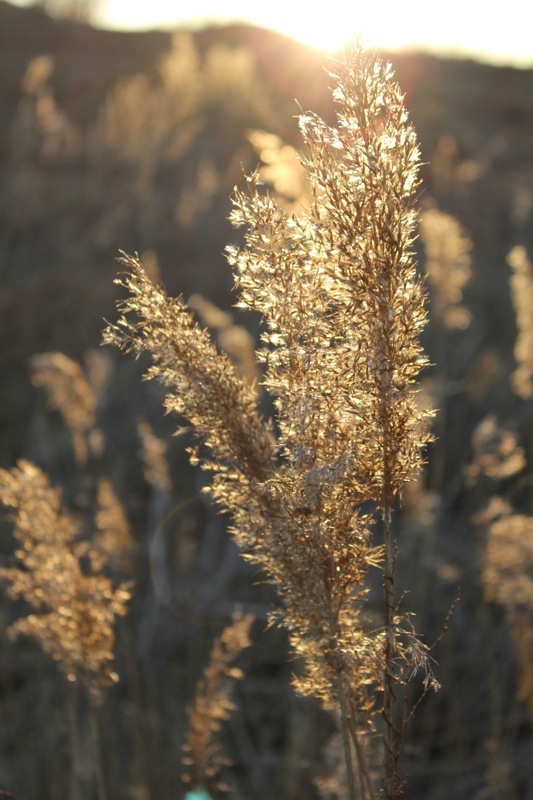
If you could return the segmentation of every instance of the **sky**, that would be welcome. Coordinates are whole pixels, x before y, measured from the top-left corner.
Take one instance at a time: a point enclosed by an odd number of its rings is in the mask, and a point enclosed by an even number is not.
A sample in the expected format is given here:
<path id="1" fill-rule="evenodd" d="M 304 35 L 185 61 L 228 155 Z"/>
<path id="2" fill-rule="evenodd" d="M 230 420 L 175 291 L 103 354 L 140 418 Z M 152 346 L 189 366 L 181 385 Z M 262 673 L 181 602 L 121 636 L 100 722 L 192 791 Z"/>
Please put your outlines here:
<path id="1" fill-rule="evenodd" d="M 346 37 L 361 30 L 370 43 L 388 49 L 423 49 L 448 55 L 469 56 L 500 64 L 533 67 L 533 0 L 412 0 L 315 0 L 264 0 L 259 3 L 248 0 L 145 0 L 101 0 L 96 23 L 101 27 L 128 30 L 161 28 L 168 29 L 184 24 L 195 27 L 208 23 L 222 24 L 234 21 L 244 21 L 283 32 L 291 37 L 320 48 L 333 50 L 340 46 Z M 20 5 L 27 5 L 32 0 L 14 0 Z"/>

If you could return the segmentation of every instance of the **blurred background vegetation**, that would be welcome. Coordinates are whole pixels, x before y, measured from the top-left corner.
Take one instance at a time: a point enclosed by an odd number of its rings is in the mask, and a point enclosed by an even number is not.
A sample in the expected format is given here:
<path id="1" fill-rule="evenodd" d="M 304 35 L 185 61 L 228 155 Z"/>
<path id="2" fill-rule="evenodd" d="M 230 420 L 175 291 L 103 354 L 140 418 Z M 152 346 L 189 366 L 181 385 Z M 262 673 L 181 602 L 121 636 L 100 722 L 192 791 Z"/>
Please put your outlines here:
<path id="1" fill-rule="evenodd" d="M 232 277 L 222 250 L 241 236 L 228 223 L 232 187 L 258 166 L 285 203 L 294 208 L 306 193 L 293 161 L 300 142 L 296 117 L 302 107 L 335 122 L 323 54 L 274 33 L 242 25 L 174 33 L 122 33 L 97 30 L 82 21 L 83 11 L 69 19 L 48 16 L 52 7 L 21 9 L 0 1 L 0 467 L 10 469 L 20 457 L 36 463 L 62 491 L 65 505 L 84 521 L 99 503 L 114 508 L 118 558 L 106 568 L 111 579 L 135 581 L 128 614 L 116 623 L 116 669 L 121 682 L 105 690 L 97 708 L 104 776 L 110 798 L 166 799 L 183 797 L 181 753 L 187 726 L 187 710 L 213 643 L 237 605 L 255 616 L 251 643 L 239 660 L 246 677 L 235 686 L 235 710 L 221 732 L 228 761 L 222 772 L 234 798 L 299 800 L 343 796 L 335 781 L 317 787 L 316 780 L 335 770 L 336 722 L 311 701 L 294 696 L 285 632 L 265 628 L 273 593 L 240 557 L 222 519 L 201 491 L 207 478 L 187 462 L 188 434 L 172 439 L 179 420 L 163 417 L 161 388 L 139 381 L 144 365 L 99 348 L 103 319 L 115 319 L 117 251 L 138 252 L 151 276 L 173 294 L 182 294 L 243 371 L 251 373 L 250 342 L 257 342 L 261 320 L 232 311 Z M 434 654 L 441 691 L 423 701 L 408 732 L 402 768 L 408 774 L 407 796 L 418 800 L 533 799 L 533 689 L 532 400 L 513 380 L 517 334 L 533 324 L 533 291 L 525 278 L 512 299 L 510 279 L 525 262 L 522 250 L 508 264 L 507 255 L 517 245 L 533 256 L 533 72 L 414 54 L 385 55 L 393 64 L 422 147 L 420 269 L 427 270 L 430 322 L 423 341 L 434 366 L 424 376 L 423 393 L 439 410 L 425 474 L 408 489 L 397 522 L 400 585 L 407 593 L 404 603 L 429 643 L 437 638 L 460 587 L 461 599 Z M 32 639 L 9 640 L 6 629 L 29 608 L 1 591 L 0 609 L 0 786 L 19 800 L 59 800 L 72 793 L 68 688 L 56 666 Z M 79 692 L 79 797 L 92 798 L 97 783 L 85 696 Z M 46 380 L 51 371 L 82 382 L 81 406 L 92 413 L 87 424 L 69 420 Z M 0 554 L 3 566 L 13 563 L 12 524 L 2 519 Z M 79 373 L 60 360 L 36 356 L 57 351 L 80 365 Z M 76 445 L 76 433 L 89 442 L 85 457 Z M 532 298 L 516 317 L 517 297 Z"/>

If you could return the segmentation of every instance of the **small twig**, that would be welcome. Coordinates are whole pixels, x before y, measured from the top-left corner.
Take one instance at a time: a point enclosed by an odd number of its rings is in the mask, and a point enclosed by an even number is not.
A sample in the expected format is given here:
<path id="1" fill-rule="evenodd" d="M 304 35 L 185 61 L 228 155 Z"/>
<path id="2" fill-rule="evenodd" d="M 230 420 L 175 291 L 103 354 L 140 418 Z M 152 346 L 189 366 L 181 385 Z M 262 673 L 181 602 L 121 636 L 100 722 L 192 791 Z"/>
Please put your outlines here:
<path id="1" fill-rule="evenodd" d="M 461 598 L 461 589 L 462 588 L 458 587 L 458 593 L 456 598 L 453 602 L 448 612 L 447 613 L 443 623 L 443 627 L 442 631 L 438 637 L 428 649 L 430 651 L 434 649 L 440 642 L 443 638 L 447 631 L 451 617 L 454 611 L 455 607 Z"/>

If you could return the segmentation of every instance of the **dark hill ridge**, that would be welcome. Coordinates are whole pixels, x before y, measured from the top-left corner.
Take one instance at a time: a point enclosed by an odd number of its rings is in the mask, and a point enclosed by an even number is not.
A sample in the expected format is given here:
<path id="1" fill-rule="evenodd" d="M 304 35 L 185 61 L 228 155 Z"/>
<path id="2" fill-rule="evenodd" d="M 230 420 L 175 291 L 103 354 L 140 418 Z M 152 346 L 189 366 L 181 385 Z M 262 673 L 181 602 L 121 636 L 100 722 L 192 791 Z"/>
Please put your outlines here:
<path id="1" fill-rule="evenodd" d="M 53 19 L 37 8 L 19 8 L 0 0 L 0 113 L 4 125 L 10 116 L 19 96 L 19 86 L 29 61 L 36 56 L 49 54 L 54 58 L 55 68 L 52 84 L 58 103 L 79 121 L 86 121 L 92 116 L 107 90 L 122 76 L 150 70 L 160 57 L 170 46 L 171 34 L 155 31 L 136 33 L 127 33 L 98 30 L 83 24 Z"/>
<path id="2" fill-rule="evenodd" d="M 423 161 L 439 164 L 443 153 L 434 158 L 443 137 L 452 137 L 447 146 L 448 177 L 443 184 L 442 171 L 436 185 L 433 173 L 425 169 L 425 189 L 445 209 L 457 214 L 475 236 L 489 243 L 489 250 L 482 255 L 489 269 L 495 258 L 501 263 L 502 253 L 517 240 L 528 246 L 533 240 L 530 222 L 522 220 L 518 230 L 513 230 L 508 218 L 516 186 L 524 193 L 531 182 L 533 159 L 533 70 L 522 70 L 415 54 L 383 54 L 392 61 L 421 144 Z M 122 77 L 139 73 L 153 74 L 160 59 L 172 46 L 172 33 L 157 31 L 130 33 L 99 30 L 86 25 L 51 18 L 36 8 L 18 8 L 0 0 L 0 175 L 10 127 L 21 97 L 20 82 L 32 57 L 50 53 L 56 66 L 49 82 L 57 104 L 74 123 L 91 126 L 109 89 Z M 248 48 L 253 51 L 269 111 L 263 120 L 230 120 L 226 152 L 232 154 L 240 143 L 228 139 L 245 136 L 243 125 L 260 124 L 298 147 L 300 139 L 294 118 L 298 111 L 296 99 L 304 111 L 311 109 L 327 120 L 333 120 L 333 108 L 328 87 L 332 81 L 326 73 L 327 56 L 275 32 L 244 25 L 233 25 L 209 28 L 193 34 L 200 57 L 216 45 Z M 213 153 L 218 146 L 217 129 L 232 113 L 221 105 L 218 118 L 201 140 L 202 155 Z M 460 186 L 450 172 L 461 174 Z M 499 241 L 495 250 L 495 227 Z"/>
<path id="3" fill-rule="evenodd" d="M 18 88 L 28 62 L 35 56 L 47 53 L 53 56 L 56 67 L 52 82 L 58 104 L 78 121 L 87 121 L 106 92 L 118 78 L 127 75 L 150 72 L 160 58 L 171 47 L 172 33 L 159 31 L 123 32 L 99 30 L 86 25 L 51 18 L 36 8 L 19 8 L 0 0 L 0 105 L 3 123 L 7 122 L 19 95 Z M 393 63 L 420 137 L 431 150 L 441 132 L 459 136 L 465 149 L 474 151 L 502 127 L 527 128 L 533 132 L 533 71 L 499 67 L 468 61 L 437 58 L 429 54 L 384 54 Z M 245 25 L 230 25 L 223 27 L 211 27 L 194 34 L 200 52 L 205 53 L 213 44 L 222 43 L 232 47 L 246 46 L 254 50 L 262 77 L 278 97 L 291 102 L 296 98 L 303 108 L 325 113 L 329 100 L 327 89 L 330 80 L 324 71 L 324 54 L 274 32 Z"/>
<path id="4" fill-rule="evenodd" d="M 394 65 L 396 76 L 406 95 L 407 103 L 420 137 L 423 141 L 430 126 L 437 137 L 444 126 L 475 130 L 472 147 L 490 136 L 503 125 L 528 126 L 533 130 L 533 71 L 487 65 L 470 60 L 448 59 L 420 53 L 384 53 L 383 57 Z M 197 34 L 197 41 L 202 49 L 218 41 L 223 41 L 233 46 L 248 46 L 255 52 L 261 71 L 277 92 L 289 98 L 296 98 L 304 109 L 315 109 L 329 99 L 327 88 L 331 82 L 324 69 L 328 64 L 327 55 L 273 32 L 242 25 L 234 25 L 223 28 L 209 28 Z"/>

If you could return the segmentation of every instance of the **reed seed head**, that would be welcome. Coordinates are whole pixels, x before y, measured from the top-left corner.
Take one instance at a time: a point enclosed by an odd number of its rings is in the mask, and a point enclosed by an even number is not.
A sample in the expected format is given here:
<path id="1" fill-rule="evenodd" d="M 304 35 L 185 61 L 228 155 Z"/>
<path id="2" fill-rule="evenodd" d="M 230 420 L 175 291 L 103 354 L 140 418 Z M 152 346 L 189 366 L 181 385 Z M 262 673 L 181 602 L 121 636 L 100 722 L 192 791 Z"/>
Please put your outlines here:
<path id="1" fill-rule="evenodd" d="M 21 565 L 1 570 L 0 575 L 8 583 L 11 596 L 15 598 L 23 597 L 36 612 L 15 622 L 9 630 L 11 636 L 22 634 L 37 639 L 48 654 L 60 664 L 69 681 L 82 680 L 96 693 L 103 685 L 119 680 L 113 669 L 114 622 L 117 615 L 124 615 L 130 594 L 127 583 L 115 589 L 110 580 L 101 574 L 87 574 L 81 570 L 76 544 L 77 524 L 73 516 L 62 510 L 59 491 L 51 487 L 45 474 L 30 462 L 22 461 L 11 471 L 0 470 L 0 501 L 7 507 L 14 522 L 14 535 L 20 545 L 14 554 Z"/>

